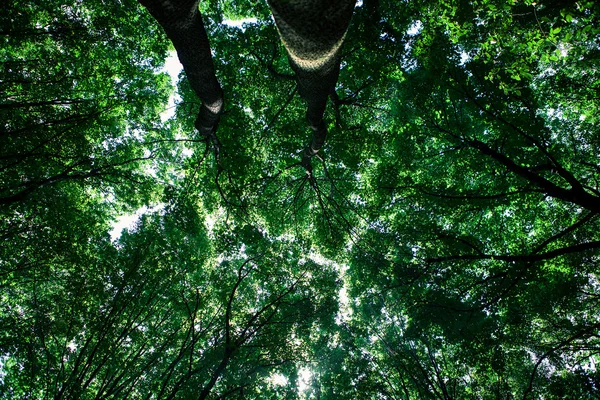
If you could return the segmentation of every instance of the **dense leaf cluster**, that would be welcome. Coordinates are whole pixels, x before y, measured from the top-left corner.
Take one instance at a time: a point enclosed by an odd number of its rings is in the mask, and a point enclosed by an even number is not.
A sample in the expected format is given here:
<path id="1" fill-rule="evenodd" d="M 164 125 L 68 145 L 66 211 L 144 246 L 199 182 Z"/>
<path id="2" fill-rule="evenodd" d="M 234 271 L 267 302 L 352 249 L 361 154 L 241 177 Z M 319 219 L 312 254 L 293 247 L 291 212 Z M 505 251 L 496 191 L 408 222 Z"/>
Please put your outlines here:
<path id="1" fill-rule="evenodd" d="M 294 76 L 265 1 L 200 1 L 218 78 L 225 94 L 225 110 L 220 120 L 218 152 L 193 126 L 201 104 L 182 73 L 175 116 L 161 119 L 173 90 L 162 67 L 170 45 L 157 22 L 134 0 L 45 1 L 37 3 L 10 1 L 0 17 L 0 395 L 9 398 L 497 399 L 594 399 L 600 392 L 600 232 L 600 97 L 600 7 L 594 2 L 367 0 L 358 3 L 344 44 L 340 77 L 325 114 L 329 132 L 323 151 L 313 161 L 310 175 L 301 163 L 302 151 L 310 137 Z M 137 225 L 112 238 L 109 233 L 117 217 L 138 211 Z M 255 17 L 240 28 L 230 21 Z"/>

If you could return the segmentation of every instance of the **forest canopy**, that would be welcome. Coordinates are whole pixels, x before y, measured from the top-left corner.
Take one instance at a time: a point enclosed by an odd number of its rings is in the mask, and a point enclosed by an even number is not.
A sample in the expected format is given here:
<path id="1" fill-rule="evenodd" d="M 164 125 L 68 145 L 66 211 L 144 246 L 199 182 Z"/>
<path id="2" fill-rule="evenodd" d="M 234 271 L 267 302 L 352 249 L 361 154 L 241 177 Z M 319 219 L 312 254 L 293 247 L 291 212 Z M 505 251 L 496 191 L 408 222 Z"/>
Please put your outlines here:
<path id="1" fill-rule="evenodd" d="M 171 29 L 182 19 L 152 7 L 158 4 L 188 4 L 188 0 L 66 0 L 8 1 L 0 20 L 0 397 L 10 399 L 190 399 L 596 399 L 600 394 L 600 130 L 600 4 L 594 1 L 440 0 L 358 0 L 348 24 L 339 24 L 330 68 L 317 77 L 294 61 L 282 22 L 287 17 L 281 1 L 203 0 L 187 9 L 205 31 L 204 64 L 216 79 L 208 82 L 187 67 L 200 65 L 180 51 L 190 40 L 177 41 Z M 176 51 L 185 66 L 175 87 L 163 67 L 168 56 Z M 136 214 L 136 224 L 111 237 L 117 219 Z M 166 116 L 174 97 L 174 114 Z"/>

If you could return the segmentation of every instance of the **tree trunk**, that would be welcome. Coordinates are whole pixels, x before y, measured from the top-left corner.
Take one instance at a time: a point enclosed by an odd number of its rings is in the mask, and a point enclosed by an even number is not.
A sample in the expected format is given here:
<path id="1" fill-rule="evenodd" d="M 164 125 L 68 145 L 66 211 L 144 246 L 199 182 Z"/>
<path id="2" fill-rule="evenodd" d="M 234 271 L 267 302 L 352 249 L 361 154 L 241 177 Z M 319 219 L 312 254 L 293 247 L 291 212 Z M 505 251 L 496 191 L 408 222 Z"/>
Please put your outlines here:
<path id="1" fill-rule="evenodd" d="M 313 131 L 313 138 L 303 154 L 303 164 L 307 164 L 309 159 L 315 156 L 324 143 L 327 131 L 325 125 L 322 120 L 328 97 L 333 91 L 338 80 L 341 57 L 341 47 L 354 10 L 355 0 L 304 0 L 300 1 L 280 0 L 268 0 L 282 41 L 287 50 L 291 66 L 297 77 L 299 94 L 308 102 L 307 119 L 309 124 Z"/>
<path id="2" fill-rule="evenodd" d="M 151 15 L 156 19 L 172 42 L 192 88 L 202 101 L 203 105 L 196 120 L 195 126 L 203 136 L 211 136 L 216 130 L 220 115 L 223 109 L 223 91 L 216 77 L 209 42 L 201 16 L 198 10 L 198 0 L 138 0 L 142 5 L 147 8 Z"/>

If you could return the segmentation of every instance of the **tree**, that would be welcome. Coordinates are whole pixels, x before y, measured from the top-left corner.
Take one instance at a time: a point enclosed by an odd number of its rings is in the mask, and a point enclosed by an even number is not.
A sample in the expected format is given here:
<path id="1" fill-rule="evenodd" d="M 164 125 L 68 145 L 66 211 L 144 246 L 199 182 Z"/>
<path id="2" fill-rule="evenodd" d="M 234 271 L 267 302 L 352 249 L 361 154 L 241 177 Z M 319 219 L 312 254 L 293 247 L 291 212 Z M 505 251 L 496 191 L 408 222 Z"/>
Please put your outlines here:
<path id="1" fill-rule="evenodd" d="M 196 120 L 195 125 L 201 135 L 214 141 L 219 119 L 223 111 L 223 95 L 221 87 L 216 77 L 212 60 L 210 45 L 198 6 L 197 1 L 182 0 L 163 2 L 152 0 L 140 0 L 141 3 L 159 23 L 174 46 L 185 71 L 188 80 L 193 90 L 202 101 L 202 106 Z"/>
<path id="2" fill-rule="evenodd" d="M 311 143 L 306 148 L 303 154 L 302 165 L 311 173 L 310 159 L 316 155 L 325 142 L 327 130 L 325 124 L 322 120 L 328 98 L 333 92 L 338 79 L 341 57 L 341 48 L 354 8 L 355 0 L 340 0 L 335 2 L 325 3 L 318 1 L 306 1 L 292 2 L 271 0 L 270 4 L 282 41 L 288 53 L 290 64 L 296 74 L 299 94 L 307 101 L 308 105 L 306 117 L 310 127 L 314 131 Z"/>
<path id="3" fill-rule="evenodd" d="M 309 125 L 314 132 L 311 143 L 306 149 L 303 155 L 302 164 L 310 173 L 311 169 L 310 161 L 323 145 L 326 137 L 326 127 L 322 120 L 328 97 L 332 92 L 337 81 L 341 59 L 341 46 L 352 15 L 355 0 L 339 0 L 332 3 L 325 4 L 319 1 L 290 2 L 286 1 L 270 1 L 269 3 L 278 27 L 278 31 L 290 58 L 290 63 L 296 75 L 300 95 L 308 102 L 307 118 Z M 223 111 L 223 95 L 221 87 L 215 75 L 210 46 L 201 15 L 195 1 L 162 2 L 151 0 L 140 0 L 162 27 L 175 47 L 192 88 L 203 103 L 194 125 L 203 137 L 209 138 L 215 146 L 219 147 L 216 131 L 220 117 Z"/>
<path id="4" fill-rule="evenodd" d="M 440 15 L 440 4 L 420 9 L 419 28 L 405 62 L 410 66 L 397 86 L 402 104 L 396 105 L 396 129 L 402 132 L 371 172 L 370 185 L 380 189 L 371 206 L 382 211 L 356 251 L 352 267 L 358 308 L 375 320 L 365 334 L 382 337 L 373 344 L 373 356 L 382 358 L 390 370 L 399 369 L 389 385 L 399 388 L 407 384 L 408 391 L 397 396 L 411 397 L 415 391 L 441 398 L 472 396 L 536 398 L 566 395 L 565 381 L 572 385 L 571 396 L 589 398 L 597 381 L 596 372 L 583 366 L 595 359 L 598 321 L 584 310 L 594 308 L 597 256 L 597 187 L 594 175 L 596 151 L 589 147 L 587 129 L 574 128 L 587 118 L 575 111 L 590 107 L 587 89 L 569 87 L 570 97 L 557 104 L 547 91 L 548 75 L 559 69 L 569 76 L 569 53 L 558 56 L 560 42 L 581 28 L 563 17 L 572 13 L 595 14 L 584 9 L 517 8 L 488 5 L 452 7 Z M 422 371 L 404 370 L 419 351 Z M 470 367 L 466 371 L 440 360 L 440 356 Z M 593 50 L 575 54 L 584 59 L 597 56 Z M 548 42 L 542 31 L 561 35 Z M 483 20 L 480 25 L 471 25 L 474 16 Z M 555 116 L 553 107 L 561 107 L 561 117 Z M 587 25 L 589 20 L 581 16 L 580 24 Z M 453 382 L 453 395 L 447 383 Z"/>
<path id="5" fill-rule="evenodd" d="M 54 398 L 123 397 L 144 397 L 151 394 L 159 398 L 176 398 L 225 396 L 238 391 L 253 392 L 259 378 L 265 379 L 273 369 L 294 369 L 293 363 L 309 351 L 305 344 L 316 326 L 329 323 L 335 303 L 330 293 L 337 287 L 335 274 L 331 269 L 301 258 L 302 253 L 288 250 L 290 245 L 261 237 L 260 233 L 246 230 L 216 241 L 227 249 L 214 249 L 192 204 L 178 203 L 168 207 L 166 215 L 145 215 L 134 232 L 124 234 L 115 248 L 106 237 L 98 237 L 78 259 L 63 261 L 63 282 L 37 277 L 32 293 L 21 293 L 7 301 L 8 309 L 2 313 L 3 322 L 11 322 L 9 329 L 4 330 L 3 347 L 11 356 L 3 366 L 7 379 L 2 383 L 2 394 L 13 397 L 43 397 L 51 394 Z M 236 243 L 246 233 L 255 236 L 254 248 L 241 250 Z M 211 254 L 218 250 L 226 258 L 217 264 Z"/>
<path id="6" fill-rule="evenodd" d="M 320 46 L 331 50 L 342 36 L 344 44 L 320 73 L 303 69 L 288 26 L 305 38 L 317 32 L 309 22 L 297 25 L 286 2 L 256 3 L 243 1 L 182 2 L 135 4 L 111 2 L 36 5 L 14 4 L 2 21 L 3 65 L 1 114 L 5 135 L 0 184 L 0 283 L 0 391 L 4 397 L 221 398 L 330 399 L 595 398 L 599 388 L 598 231 L 598 61 L 599 9 L 595 3 L 445 2 L 366 0 L 356 5 L 348 29 L 341 22 Z M 172 119 L 160 120 L 169 92 L 166 77 L 158 71 L 170 41 L 203 62 L 186 62 L 178 83 L 179 103 Z M 316 139 L 328 132 L 323 148 L 308 163 L 298 139 L 304 135 L 306 111 Z M 137 209 L 141 216 L 136 226 L 110 239 L 111 218 Z M 201 91 L 223 100 L 218 113 L 210 113 Z M 349 3 L 318 2 L 323 9 L 329 4 L 350 14 Z M 181 15 L 191 16 L 189 26 L 177 22 Z M 190 42 L 191 31 L 207 40 Z"/>

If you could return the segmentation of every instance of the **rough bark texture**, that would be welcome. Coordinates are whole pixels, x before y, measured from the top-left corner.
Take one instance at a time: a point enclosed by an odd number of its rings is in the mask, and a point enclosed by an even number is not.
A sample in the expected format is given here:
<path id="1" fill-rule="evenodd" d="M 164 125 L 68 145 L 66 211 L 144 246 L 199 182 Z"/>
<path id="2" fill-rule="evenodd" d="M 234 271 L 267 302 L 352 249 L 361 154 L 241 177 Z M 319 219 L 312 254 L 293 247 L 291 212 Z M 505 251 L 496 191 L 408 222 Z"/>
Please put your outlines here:
<path id="1" fill-rule="evenodd" d="M 282 41 L 288 52 L 291 65 L 297 76 L 299 93 L 308 103 L 307 120 L 313 128 L 318 128 L 322 119 L 328 97 L 333 90 L 338 79 L 340 63 L 340 50 L 354 10 L 355 0 L 268 0 Z"/>
<path id="2" fill-rule="evenodd" d="M 223 91 L 216 77 L 209 42 L 201 16 L 198 10 L 198 0 L 138 0 L 142 5 L 146 7 L 152 16 L 156 19 L 172 42 L 192 88 L 203 103 L 195 124 L 201 134 L 208 137 L 214 135 L 223 109 Z"/>
<path id="3" fill-rule="evenodd" d="M 303 151 L 302 165 L 312 174 L 310 159 L 316 155 L 326 141 L 327 129 L 322 119 L 329 95 L 333 92 L 338 79 L 341 59 L 341 47 L 354 10 L 355 0 L 268 0 L 282 41 L 288 52 L 290 63 L 297 76 L 299 94 L 309 103 L 306 116 L 313 133 L 312 141 Z"/>

